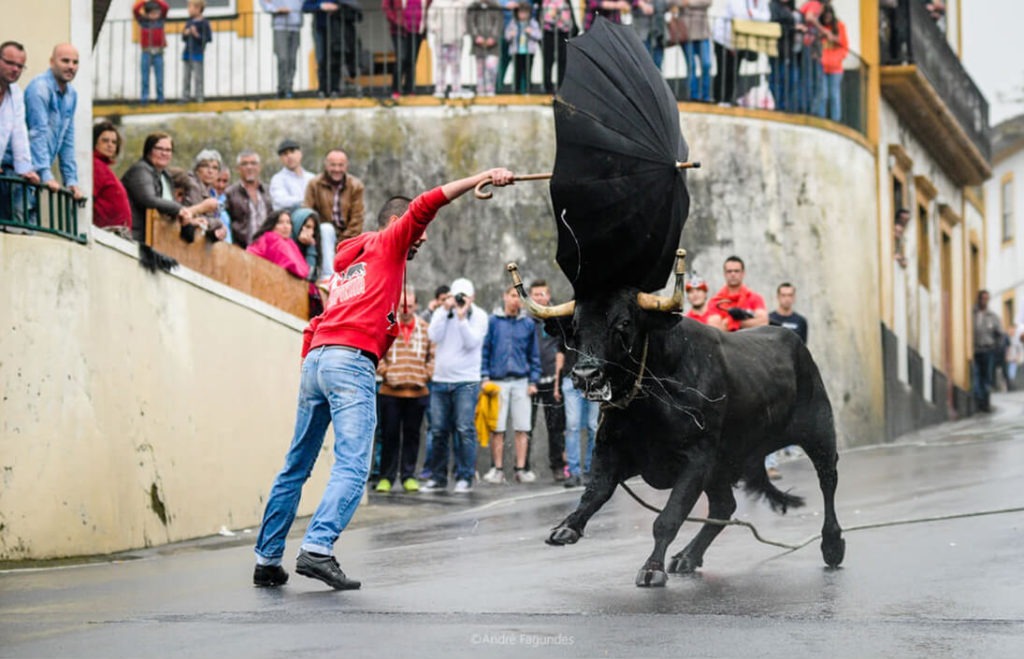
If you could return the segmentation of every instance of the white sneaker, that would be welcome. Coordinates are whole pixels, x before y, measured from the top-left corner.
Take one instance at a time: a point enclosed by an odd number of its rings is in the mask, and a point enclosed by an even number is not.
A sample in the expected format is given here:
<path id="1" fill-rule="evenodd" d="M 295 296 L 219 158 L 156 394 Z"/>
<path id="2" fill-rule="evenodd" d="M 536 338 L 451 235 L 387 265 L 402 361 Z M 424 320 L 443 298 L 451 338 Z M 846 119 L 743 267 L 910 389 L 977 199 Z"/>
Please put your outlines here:
<path id="1" fill-rule="evenodd" d="M 455 493 L 468 493 L 472 491 L 472 486 L 468 481 L 464 480 L 458 480 L 455 484 L 453 491 Z"/>
<path id="2" fill-rule="evenodd" d="M 420 487 L 420 492 L 440 492 L 445 490 L 446 488 L 440 485 L 435 479 L 430 479 Z"/>
<path id="3" fill-rule="evenodd" d="M 503 471 L 493 467 L 482 477 L 482 481 L 492 484 L 500 484 L 505 482 L 505 477 Z"/>
<path id="4" fill-rule="evenodd" d="M 531 483 L 535 482 L 537 478 L 535 473 L 531 471 L 528 470 L 524 471 L 516 471 L 515 476 L 516 481 L 522 483 Z"/>

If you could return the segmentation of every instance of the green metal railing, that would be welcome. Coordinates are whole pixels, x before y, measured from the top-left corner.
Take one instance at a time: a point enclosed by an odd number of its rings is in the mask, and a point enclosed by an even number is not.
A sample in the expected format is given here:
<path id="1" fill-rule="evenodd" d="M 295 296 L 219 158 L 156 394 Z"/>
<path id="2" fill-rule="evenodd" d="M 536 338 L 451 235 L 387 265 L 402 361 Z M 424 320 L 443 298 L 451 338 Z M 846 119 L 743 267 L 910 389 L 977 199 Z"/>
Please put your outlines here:
<path id="1" fill-rule="evenodd" d="M 83 244 L 87 242 L 86 234 L 79 231 L 78 220 L 78 208 L 85 206 L 85 200 L 76 200 L 70 191 L 62 189 L 55 191 L 44 185 L 33 184 L 20 177 L 0 175 L 0 226 L 15 227 L 32 231 L 57 235 Z"/>

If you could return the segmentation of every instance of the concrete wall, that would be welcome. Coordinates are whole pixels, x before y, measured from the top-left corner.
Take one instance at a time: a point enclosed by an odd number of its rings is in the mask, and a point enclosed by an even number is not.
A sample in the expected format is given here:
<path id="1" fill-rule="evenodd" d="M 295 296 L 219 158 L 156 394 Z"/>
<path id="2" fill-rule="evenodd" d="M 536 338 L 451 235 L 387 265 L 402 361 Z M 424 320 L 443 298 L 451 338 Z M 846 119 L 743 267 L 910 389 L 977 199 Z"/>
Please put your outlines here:
<path id="1" fill-rule="evenodd" d="M 96 241 L 84 246 L 58 239 L 0 233 L 0 313 L 4 336 L 0 346 L 0 559 L 42 558 L 110 552 L 214 534 L 224 525 L 231 528 L 258 525 L 264 500 L 289 441 L 293 425 L 303 322 L 190 272 L 152 275 L 140 269 L 131 244 L 98 231 Z M 315 492 L 303 500 L 304 515 L 313 511 L 331 461 L 328 442 L 308 487 Z"/>

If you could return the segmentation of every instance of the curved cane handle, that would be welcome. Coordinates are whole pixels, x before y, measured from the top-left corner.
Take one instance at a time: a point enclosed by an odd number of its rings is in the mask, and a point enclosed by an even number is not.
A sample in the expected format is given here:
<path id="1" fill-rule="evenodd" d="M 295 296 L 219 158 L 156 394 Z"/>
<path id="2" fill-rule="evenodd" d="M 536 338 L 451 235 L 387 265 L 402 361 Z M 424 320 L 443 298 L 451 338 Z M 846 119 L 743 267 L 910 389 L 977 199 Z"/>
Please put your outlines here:
<path id="1" fill-rule="evenodd" d="M 479 199 L 489 199 L 493 197 L 493 192 L 488 191 L 484 192 L 484 188 L 492 184 L 492 179 L 489 177 L 479 183 L 474 188 L 474 195 Z M 551 179 L 552 173 L 547 173 L 543 173 L 519 175 L 513 177 L 513 181 L 526 181 Z"/>

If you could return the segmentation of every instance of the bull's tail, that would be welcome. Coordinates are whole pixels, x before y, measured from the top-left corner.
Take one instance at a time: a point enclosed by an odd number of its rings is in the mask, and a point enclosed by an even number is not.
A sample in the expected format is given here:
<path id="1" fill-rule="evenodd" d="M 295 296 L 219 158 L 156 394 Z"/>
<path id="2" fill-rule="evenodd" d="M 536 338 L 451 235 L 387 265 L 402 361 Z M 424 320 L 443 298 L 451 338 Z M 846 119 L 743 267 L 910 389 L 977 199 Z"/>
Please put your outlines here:
<path id="1" fill-rule="evenodd" d="M 773 511 L 785 514 L 789 508 L 798 508 L 803 506 L 805 502 L 803 497 L 784 492 L 775 487 L 771 481 L 761 459 L 748 465 L 744 477 L 744 488 L 747 493 L 753 496 L 763 497 L 767 500 Z"/>

